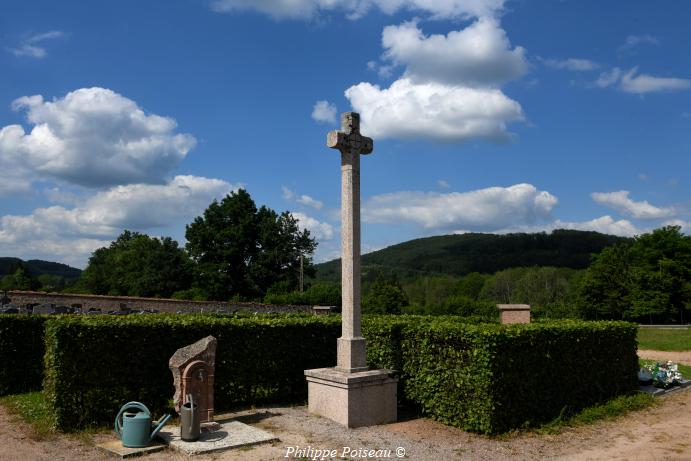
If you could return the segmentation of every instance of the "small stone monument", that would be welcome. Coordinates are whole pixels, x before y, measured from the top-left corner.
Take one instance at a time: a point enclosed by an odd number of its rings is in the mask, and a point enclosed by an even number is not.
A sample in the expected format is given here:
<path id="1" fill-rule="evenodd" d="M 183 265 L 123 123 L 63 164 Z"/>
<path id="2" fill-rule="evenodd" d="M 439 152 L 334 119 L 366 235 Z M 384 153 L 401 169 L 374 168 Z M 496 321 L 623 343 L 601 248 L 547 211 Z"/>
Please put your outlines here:
<path id="1" fill-rule="evenodd" d="M 195 343 L 177 350 L 169 361 L 169 367 L 173 375 L 175 389 L 174 402 L 175 410 L 180 413 L 181 406 L 185 403 L 186 395 L 192 394 L 195 404 L 199 405 L 199 415 L 203 430 L 205 426 L 213 426 L 214 406 L 214 382 L 215 356 L 217 341 L 213 336 L 208 336 Z"/>
<path id="2" fill-rule="evenodd" d="M 368 426 L 393 422 L 397 420 L 397 376 L 394 370 L 370 370 L 366 364 L 365 340 L 361 332 L 360 218 L 360 154 L 370 154 L 373 150 L 373 140 L 360 134 L 360 115 L 351 111 L 341 114 L 341 130 L 328 133 L 327 146 L 340 151 L 342 179 L 341 187 L 342 289 L 342 335 L 337 341 L 337 366 L 333 368 L 312 369 L 304 371 L 308 384 L 308 408 L 310 413 L 326 417 L 348 427 Z"/>
<path id="3" fill-rule="evenodd" d="M 500 316 L 501 324 L 530 323 L 530 305 L 526 304 L 497 304 L 497 307 L 500 311 Z"/>

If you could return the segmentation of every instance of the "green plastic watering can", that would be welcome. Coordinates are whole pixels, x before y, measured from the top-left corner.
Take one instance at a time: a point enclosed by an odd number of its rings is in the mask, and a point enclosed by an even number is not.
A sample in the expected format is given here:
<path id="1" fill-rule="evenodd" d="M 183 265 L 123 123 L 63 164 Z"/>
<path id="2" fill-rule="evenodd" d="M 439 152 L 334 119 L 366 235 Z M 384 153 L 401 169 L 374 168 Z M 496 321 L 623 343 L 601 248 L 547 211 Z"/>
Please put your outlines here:
<path id="1" fill-rule="evenodd" d="M 151 413 L 145 405 L 139 402 L 127 402 L 120 410 L 115 420 L 115 430 L 124 447 L 133 448 L 142 448 L 147 446 L 171 417 L 168 413 L 152 424 Z"/>

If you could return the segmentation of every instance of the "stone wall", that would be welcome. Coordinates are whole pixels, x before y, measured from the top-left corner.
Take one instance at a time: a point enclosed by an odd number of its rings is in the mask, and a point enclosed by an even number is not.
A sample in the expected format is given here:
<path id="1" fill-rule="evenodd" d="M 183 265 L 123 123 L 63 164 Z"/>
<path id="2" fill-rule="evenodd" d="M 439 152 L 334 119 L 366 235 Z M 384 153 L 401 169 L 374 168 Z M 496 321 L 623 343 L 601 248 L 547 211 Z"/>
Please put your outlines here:
<path id="1" fill-rule="evenodd" d="M 282 305 L 269 305 L 257 303 L 233 302 L 199 301 L 153 298 L 110 296 L 40 292 L 30 291 L 8 291 L 8 296 L 13 305 L 22 307 L 32 304 L 50 304 L 67 306 L 80 307 L 83 311 L 92 308 L 100 309 L 104 312 L 115 310 L 120 310 L 122 306 L 134 310 L 155 309 L 161 312 L 175 313 L 180 312 L 190 313 L 195 312 L 215 312 L 220 309 L 229 312 L 242 311 L 256 313 L 314 312 L 313 306 Z"/>

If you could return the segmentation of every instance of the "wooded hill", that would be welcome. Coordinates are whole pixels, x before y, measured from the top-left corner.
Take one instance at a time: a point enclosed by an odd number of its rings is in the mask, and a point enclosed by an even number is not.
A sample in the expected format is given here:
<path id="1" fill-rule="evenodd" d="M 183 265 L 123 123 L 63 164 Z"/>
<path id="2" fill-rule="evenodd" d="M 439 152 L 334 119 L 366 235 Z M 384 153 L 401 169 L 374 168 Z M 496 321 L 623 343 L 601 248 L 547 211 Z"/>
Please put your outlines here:
<path id="1" fill-rule="evenodd" d="M 363 255 L 361 260 L 363 279 L 371 281 L 382 275 L 403 281 L 423 276 L 443 274 L 461 276 L 474 272 L 491 274 L 504 269 L 515 267 L 545 266 L 584 269 L 589 266 L 592 254 L 598 253 L 605 247 L 631 240 L 627 238 L 587 231 L 567 230 L 556 230 L 549 233 L 519 233 L 502 235 L 474 233 L 438 236 L 411 240 Z M 316 265 L 316 281 L 340 281 L 341 258 Z"/>
<path id="2" fill-rule="evenodd" d="M 0 277 L 13 274 L 20 267 L 24 267 L 32 277 L 37 277 L 44 275 L 50 275 L 63 277 L 65 281 L 70 282 L 76 281 L 80 276 L 82 270 L 60 263 L 34 259 L 26 261 L 13 257 L 0 257 Z"/>

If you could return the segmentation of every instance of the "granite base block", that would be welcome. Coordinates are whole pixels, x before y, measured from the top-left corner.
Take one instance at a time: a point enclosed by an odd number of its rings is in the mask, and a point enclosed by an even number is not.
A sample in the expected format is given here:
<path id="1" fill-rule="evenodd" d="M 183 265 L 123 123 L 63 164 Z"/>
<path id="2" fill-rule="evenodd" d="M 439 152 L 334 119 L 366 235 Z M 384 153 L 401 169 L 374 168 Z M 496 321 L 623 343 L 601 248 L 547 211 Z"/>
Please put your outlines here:
<path id="1" fill-rule="evenodd" d="M 348 373 L 335 368 L 323 368 L 304 371 L 308 384 L 308 411 L 313 414 L 330 419 L 344 426 L 351 428 L 391 423 L 397 421 L 397 385 L 398 379 L 396 371 L 381 369 Z"/>
<path id="2" fill-rule="evenodd" d="M 166 427 L 159 433 L 159 437 L 167 443 L 170 448 L 180 451 L 189 455 L 193 455 L 207 453 L 274 441 L 279 440 L 274 436 L 267 432 L 237 421 L 220 422 L 219 430 L 214 431 L 202 432 L 199 439 L 194 442 L 189 442 L 183 441 L 180 437 L 180 426 Z"/>

